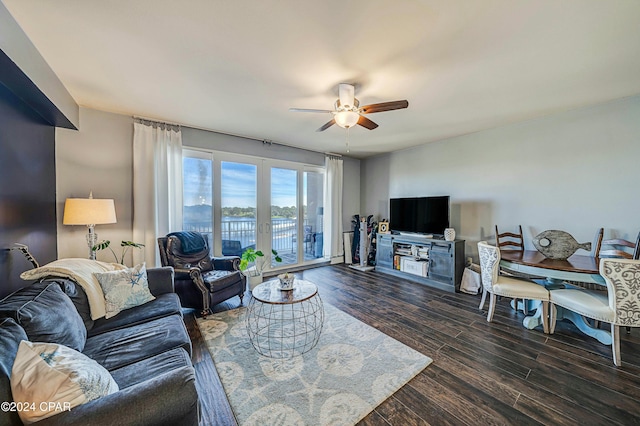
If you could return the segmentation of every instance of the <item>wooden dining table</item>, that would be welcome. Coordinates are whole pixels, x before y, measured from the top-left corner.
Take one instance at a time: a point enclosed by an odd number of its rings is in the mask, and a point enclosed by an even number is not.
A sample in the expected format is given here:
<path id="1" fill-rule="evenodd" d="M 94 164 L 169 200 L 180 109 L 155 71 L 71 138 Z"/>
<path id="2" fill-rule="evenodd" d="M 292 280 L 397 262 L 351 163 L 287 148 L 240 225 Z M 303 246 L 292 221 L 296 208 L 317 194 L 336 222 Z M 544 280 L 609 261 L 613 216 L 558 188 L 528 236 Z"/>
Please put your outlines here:
<path id="1" fill-rule="evenodd" d="M 599 258 L 586 255 L 579 255 L 575 254 L 565 260 L 549 259 L 536 250 L 500 250 L 501 258 L 500 266 L 506 269 L 513 271 L 535 276 L 543 276 L 547 278 L 549 284 L 559 283 L 568 280 L 602 285 L 606 285 L 604 279 L 599 273 Z"/>
<path id="2" fill-rule="evenodd" d="M 549 259 L 536 250 L 500 250 L 501 258 L 500 265 L 502 269 L 536 277 L 544 277 L 544 279 L 535 281 L 551 290 L 555 288 L 577 288 L 566 281 L 571 281 L 597 284 L 606 287 L 605 279 L 599 274 L 599 258 L 591 256 L 575 254 L 564 260 Z M 610 345 L 612 341 L 609 331 L 596 328 L 589 324 L 584 317 L 572 311 L 557 306 L 557 320 L 566 319 L 574 323 L 579 330 L 605 344 Z M 541 301 L 528 301 L 530 311 L 536 310 L 534 315 L 525 317 L 523 324 L 527 329 L 532 329 L 542 324 L 541 311 Z"/>

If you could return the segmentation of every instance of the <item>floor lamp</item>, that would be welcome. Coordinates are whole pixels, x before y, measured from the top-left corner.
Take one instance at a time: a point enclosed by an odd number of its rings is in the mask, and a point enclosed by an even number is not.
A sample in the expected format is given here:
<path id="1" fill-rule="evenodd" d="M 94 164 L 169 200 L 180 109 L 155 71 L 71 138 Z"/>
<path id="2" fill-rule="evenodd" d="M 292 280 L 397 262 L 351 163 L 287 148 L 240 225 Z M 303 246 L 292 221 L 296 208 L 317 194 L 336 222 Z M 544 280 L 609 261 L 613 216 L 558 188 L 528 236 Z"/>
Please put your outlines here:
<path id="1" fill-rule="evenodd" d="M 95 224 L 109 224 L 116 223 L 116 217 L 114 199 L 94 199 L 91 193 L 88 199 L 79 198 L 67 198 L 65 202 L 63 221 L 63 225 L 86 225 L 88 229 L 88 233 L 86 237 L 89 251 L 89 259 L 94 260 L 97 258 L 93 248 L 97 242 L 97 235 L 94 231 Z"/>

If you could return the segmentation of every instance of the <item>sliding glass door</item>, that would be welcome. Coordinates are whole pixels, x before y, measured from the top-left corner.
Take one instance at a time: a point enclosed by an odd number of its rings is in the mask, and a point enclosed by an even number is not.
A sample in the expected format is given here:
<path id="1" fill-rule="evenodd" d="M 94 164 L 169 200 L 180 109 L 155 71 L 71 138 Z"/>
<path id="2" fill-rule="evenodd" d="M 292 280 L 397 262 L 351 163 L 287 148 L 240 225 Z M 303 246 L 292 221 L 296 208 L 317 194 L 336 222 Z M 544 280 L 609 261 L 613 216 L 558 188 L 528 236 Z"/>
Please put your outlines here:
<path id="1" fill-rule="evenodd" d="M 184 149 L 184 229 L 197 231 L 207 234 L 214 255 L 241 255 L 246 248 L 252 247 L 263 252 L 272 269 L 289 269 L 294 266 L 323 259 L 323 220 L 324 168 L 293 163 L 262 159 L 246 156 Z M 283 262 L 277 262 L 271 255 L 272 250 L 276 250 Z"/>
<path id="2" fill-rule="evenodd" d="M 245 249 L 249 247 L 256 248 L 257 240 L 258 166 L 254 164 L 228 161 L 220 161 L 221 177 L 221 219 L 220 223 L 221 243 L 221 250 L 223 255 L 232 255 L 241 256 Z"/>
<path id="3" fill-rule="evenodd" d="M 209 247 L 213 249 L 213 164 L 210 153 L 188 150 L 183 150 L 183 230 L 188 231 L 196 231 L 205 235 L 209 242 Z"/>
<path id="4" fill-rule="evenodd" d="M 270 207 L 271 215 L 270 219 L 271 239 L 271 248 L 277 251 L 282 259 L 282 265 L 293 265 L 299 262 L 297 241 L 299 237 L 298 220 L 298 171 L 294 169 L 277 167 L 270 167 Z M 278 267 L 274 260 L 272 260 L 272 267 Z"/>
<path id="5" fill-rule="evenodd" d="M 324 191 L 324 170 L 318 168 L 314 169 L 307 168 L 303 173 L 303 186 L 302 190 L 303 204 L 303 251 L 305 261 L 314 261 L 312 260 L 323 258 L 323 247 Z"/>

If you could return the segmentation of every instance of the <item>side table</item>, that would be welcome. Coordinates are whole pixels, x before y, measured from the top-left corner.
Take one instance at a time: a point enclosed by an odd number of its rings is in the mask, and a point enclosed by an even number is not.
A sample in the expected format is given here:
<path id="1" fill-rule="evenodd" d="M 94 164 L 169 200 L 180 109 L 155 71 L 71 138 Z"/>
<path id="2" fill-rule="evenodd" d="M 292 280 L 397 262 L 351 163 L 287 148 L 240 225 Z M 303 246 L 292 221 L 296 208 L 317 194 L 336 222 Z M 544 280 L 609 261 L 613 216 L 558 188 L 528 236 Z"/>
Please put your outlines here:
<path id="1" fill-rule="evenodd" d="M 322 302 L 316 285 L 308 281 L 295 279 L 293 290 L 281 290 L 279 280 L 272 280 L 261 284 L 254 288 L 248 308 L 246 320 L 247 331 L 251 342 L 257 352 L 264 356 L 274 358 L 288 358 L 306 353 L 312 349 L 317 344 L 322 330 L 324 319 L 324 311 Z"/>

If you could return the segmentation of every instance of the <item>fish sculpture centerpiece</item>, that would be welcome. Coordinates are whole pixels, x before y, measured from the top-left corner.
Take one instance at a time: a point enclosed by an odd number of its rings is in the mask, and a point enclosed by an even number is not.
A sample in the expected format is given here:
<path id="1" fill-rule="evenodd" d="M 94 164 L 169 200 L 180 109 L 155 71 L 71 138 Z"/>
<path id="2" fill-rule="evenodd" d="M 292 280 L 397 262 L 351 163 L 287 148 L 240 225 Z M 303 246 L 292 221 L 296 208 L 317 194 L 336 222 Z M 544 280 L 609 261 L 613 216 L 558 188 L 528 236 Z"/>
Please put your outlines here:
<path id="1" fill-rule="evenodd" d="M 578 243 L 573 236 L 566 232 L 558 230 L 546 230 L 534 237 L 532 242 L 536 249 L 546 257 L 550 259 L 561 260 L 565 260 L 572 255 L 579 249 L 583 249 L 589 251 L 591 250 L 591 242 L 585 243 Z"/>

